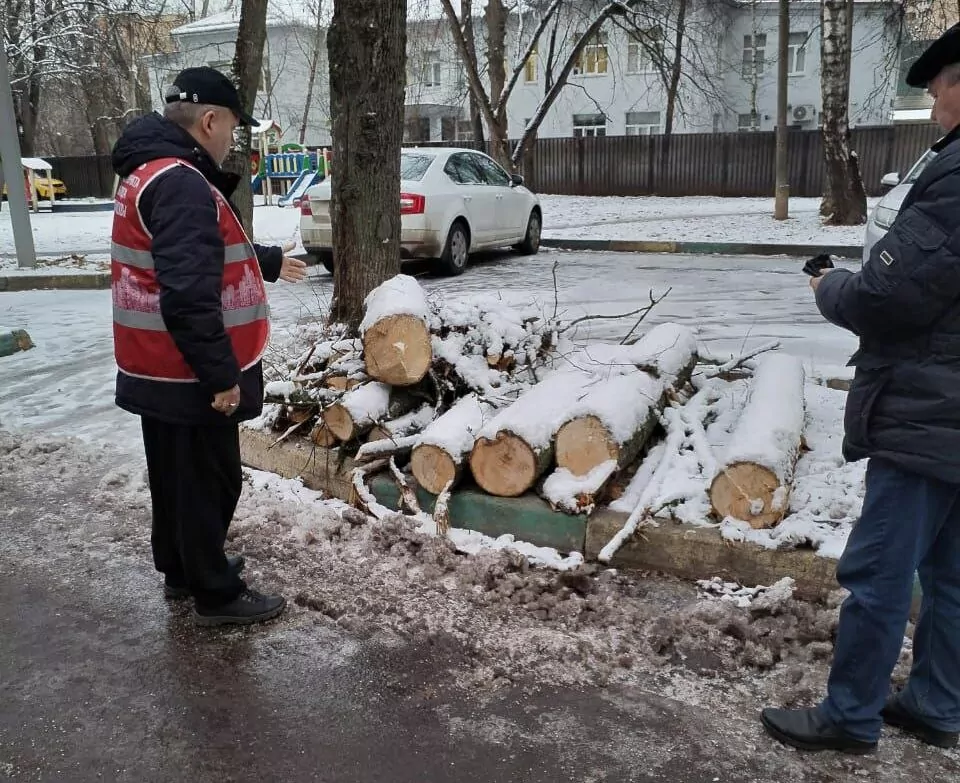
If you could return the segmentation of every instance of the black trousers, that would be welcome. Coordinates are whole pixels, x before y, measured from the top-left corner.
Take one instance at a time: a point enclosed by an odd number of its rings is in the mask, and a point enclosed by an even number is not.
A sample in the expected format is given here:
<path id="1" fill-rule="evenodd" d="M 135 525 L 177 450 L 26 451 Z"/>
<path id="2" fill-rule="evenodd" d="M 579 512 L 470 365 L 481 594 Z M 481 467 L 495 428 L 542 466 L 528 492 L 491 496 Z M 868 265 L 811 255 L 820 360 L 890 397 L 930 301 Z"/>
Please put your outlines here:
<path id="1" fill-rule="evenodd" d="M 142 427 L 152 501 L 152 548 L 156 569 L 165 575 L 167 585 L 188 587 L 199 605 L 214 607 L 232 601 L 245 587 L 245 582 L 229 570 L 223 546 L 242 491 L 242 472 L 238 425 L 206 426 L 177 425 L 142 416 Z"/>

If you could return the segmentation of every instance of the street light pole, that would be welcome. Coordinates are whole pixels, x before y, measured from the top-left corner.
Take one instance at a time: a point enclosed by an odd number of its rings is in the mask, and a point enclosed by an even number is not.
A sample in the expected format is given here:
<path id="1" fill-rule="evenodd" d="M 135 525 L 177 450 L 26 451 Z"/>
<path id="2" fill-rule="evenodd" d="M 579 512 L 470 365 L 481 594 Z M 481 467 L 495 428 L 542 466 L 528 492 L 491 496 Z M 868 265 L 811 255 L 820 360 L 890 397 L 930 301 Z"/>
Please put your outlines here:
<path id="1" fill-rule="evenodd" d="M 2 164 L 3 178 L 7 184 L 8 200 L 18 264 L 22 268 L 36 266 L 36 256 L 27 203 L 23 185 L 23 168 L 13 101 L 12 88 L 5 48 L 0 39 L 0 160 Z"/>
<path id="2" fill-rule="evenodd" d="M 787 117 L 789 72 L 788 67 L 790 26 L 789 17 L 789 0 L 779 0 L 779 19 L 778 92 L 776 144 L 776 172 L 775 219 L 786 220 L 789 215 L 788 150 L 788 138 Z"/>

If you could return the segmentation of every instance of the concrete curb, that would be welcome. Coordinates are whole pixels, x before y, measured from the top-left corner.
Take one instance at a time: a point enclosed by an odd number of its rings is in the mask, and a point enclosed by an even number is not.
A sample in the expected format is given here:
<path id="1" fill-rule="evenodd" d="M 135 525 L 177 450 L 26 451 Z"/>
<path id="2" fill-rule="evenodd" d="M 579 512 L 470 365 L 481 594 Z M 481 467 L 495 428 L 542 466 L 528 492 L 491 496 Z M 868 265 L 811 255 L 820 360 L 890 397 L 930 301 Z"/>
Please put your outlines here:
<path id="1" fill-rule="evenodd" d="M 111 286 L 111 275 L 107 273 L 99 273 L 87 274 L 78 274 L 20 275 L 0 275 L 0 292 L 12 292 L 36 290 L 108 290 Z"/>
<path id="2" fill-rule="evenodd" d="M 12 332 L 0 333 L 0 357 L 6 357 L 18 352 L 25 351 L 32 349 L 34 345 L 28 333 L 24 330 L 13 330 Z"/>
<path id="3" fill-rule="evenodd" d="M 701 579 L 719 576 L 749 585 L 772 584 L 787 575 L 795 579 L 797 594 L 806 599 L 822 599 L 838 587 L 835 576 L 836 562 L 807 550 L 768 550 L 753 544 L 724 540 L 716 529 L 670 524 L 643 529 L 638 537 L 620 549 L 611 566 L 657 571 L 688 579 Z M 603 509 L 588 518 L 555 512 L 536 495 L 515 499 L 496 498 L 468 488 L 454 492 L 450 502 L 451 524 L 495 536 L 511 533 L 521 539 L 538 545 L 556 547 L 560 552 L 580 551 L 592 560 L 627 520 L 628 515 Z M 245 466 L 278 474 L 286 478 L 301 478 L 307 486 L 349 501 L 352 493 L 350 477 L 353 461 L 341 458 L 337 450 L 320 449 L 302 441 L 290 441 L 275 445 L 276 435 L 241 429 L 241 448 Z M 370 486 L 379 503 L 397 509 L 399 492 L 389 479 L 374 479 Z M 433 497 L 422 491 L 418 493 L 425 511 L 433 508 Z"/>
<path id="4" fill-rule="evenodd" d="M 748 256 L 786 256 L 811 257 L 821 254 L 827 254 L 849 259 L 862 259 L 863 246 L 847 246 L 716 242 L 686 242 L 573 239 L 542 239 L 541 246 L 550 248 L 577 251 L 622 252 L 662 254 L 723 255 Z"/>

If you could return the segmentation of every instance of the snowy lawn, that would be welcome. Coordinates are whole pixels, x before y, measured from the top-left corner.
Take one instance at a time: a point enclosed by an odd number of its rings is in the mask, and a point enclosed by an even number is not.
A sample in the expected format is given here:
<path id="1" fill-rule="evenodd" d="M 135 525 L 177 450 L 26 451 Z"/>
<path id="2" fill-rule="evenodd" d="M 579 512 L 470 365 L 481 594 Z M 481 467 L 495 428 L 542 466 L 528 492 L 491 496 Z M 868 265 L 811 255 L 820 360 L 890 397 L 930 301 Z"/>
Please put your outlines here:
<path id="1" fill-rule="evenodd" d="M 761 198 L 665 198 L 657 197 L 609 198 L 542 196 L 546 237 L 554 238 L 782 243 L 817 243 L 855 245 L 862 244 L 864 227 L 828 228 L 820 224 L 817 199 L 796 199 L 791 202 L 792 218 L 782 224 L 772 220 L 773 200 Z M 73 255 L 87 256 L 87 263 L 81 270 L 73 259 L 54 265 L 72 271 L 93 271 L 109 252 L 112 212 L 72 213 L 41 212 L 30 217 L 38 256 L 49 261 Z M 254 240 L 266 244 L 278 244 L 290 240 L 299 241 L 299 211 L 293 208 L 258 206 L 254 213 Z M 16 272 L 15 251 L 8 209 L 0 213 L 0 275 Z"/>

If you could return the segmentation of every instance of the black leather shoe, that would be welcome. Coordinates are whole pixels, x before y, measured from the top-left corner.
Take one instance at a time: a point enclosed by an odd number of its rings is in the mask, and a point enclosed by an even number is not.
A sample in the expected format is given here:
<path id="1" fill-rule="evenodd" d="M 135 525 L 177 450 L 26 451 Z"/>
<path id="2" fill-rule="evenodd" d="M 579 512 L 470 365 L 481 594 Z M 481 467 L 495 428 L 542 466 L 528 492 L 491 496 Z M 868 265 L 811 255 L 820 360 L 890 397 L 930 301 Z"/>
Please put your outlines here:
<path id="1" fill-rule="evenodd" d="M 861 755 L 869 753 L 876 749 L 877 742 L 866 742 L 852 737 L 838 727 L 826 721 L 817 709 L 791 710 L 769 708 L 762 711 L 761 719 L 765 728 L 769 734 L 782 743 L 801 750 L 810 751 L 818 751 L 833 750 L 851 754 Z"/>
<path id="2" fill-rule="evenodd" d="M 899 729 L 927 744 L 941 749 L 952 749 L 957 747 L 960 734 L 953 732 L 948 732 L 932 728 L 906 709 L 900 701 L 898 695 L 893 695 L 887 702 L 882 712 L 883 719 L 886 724 Z"/>
<path id="3" fill-rule="evenodd" d="M 268 621 L 280 615 L 286 607 L 286 600 L 281 596 L 267 596 L 247 587 L 236 599 L 229 603 L 218 607 L 207 607 L 195 606 L 194 619 L 197 624 L 203 626 L 248 625 Z"/>
<path id="4" fill-rule="evenodd" d="M 191 594 L 189 588 L 184 586 L 172 585 L 165 582 L 164 591 L 164 597 L 168 600 L 184 600 L 190 598 Z M 228 567 L 236 574 L 241 573 L 245 567 L 245 559 L 241 556 L 227 556 Z"/>

